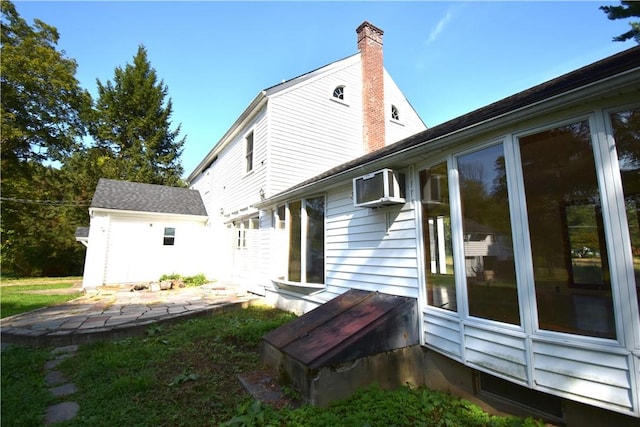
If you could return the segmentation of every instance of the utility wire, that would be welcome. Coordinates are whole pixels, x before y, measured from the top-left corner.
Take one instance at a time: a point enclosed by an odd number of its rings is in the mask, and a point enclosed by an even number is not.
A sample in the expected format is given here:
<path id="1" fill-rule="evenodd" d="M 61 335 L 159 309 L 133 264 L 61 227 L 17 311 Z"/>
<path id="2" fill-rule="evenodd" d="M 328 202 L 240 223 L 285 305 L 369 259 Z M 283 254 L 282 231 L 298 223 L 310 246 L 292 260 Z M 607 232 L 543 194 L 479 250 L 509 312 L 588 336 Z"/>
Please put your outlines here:
<path id="1" fill-rule="evenodd" d="M 61 206 L 89 206 L 91 202 L 87 201 L 77 201 L 55 200 L 40 200 L 26 199 L 6 197 L 0 197 L 0 201 L 3 201 L 26 204 L 36 204 L 40 205 Z"/>

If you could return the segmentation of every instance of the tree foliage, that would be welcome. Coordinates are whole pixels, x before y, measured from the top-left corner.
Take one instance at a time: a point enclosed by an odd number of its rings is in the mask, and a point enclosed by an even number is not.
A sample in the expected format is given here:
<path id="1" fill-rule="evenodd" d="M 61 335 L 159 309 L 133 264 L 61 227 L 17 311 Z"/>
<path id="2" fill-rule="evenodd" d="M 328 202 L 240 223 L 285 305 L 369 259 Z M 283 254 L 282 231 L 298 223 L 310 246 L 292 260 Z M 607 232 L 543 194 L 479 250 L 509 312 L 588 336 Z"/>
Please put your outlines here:
<path id="1" fill-rule="evenodd" d="M 145 47 L 140 45 L 131 65 L 116 68 L 113 81 L 101 82 L 97 80 L 99 97 L 96 104 L 96 121 L 90 131 L 96 142 L 94 155 L 99 161 L 105 177 L 148 183 L 170 185 L 180 185 L 183 170 L 180 161 L 180 157 L 186 138 L 178 139 L 180 126 L 171 131 L 172 99 L 165 100 L 168 90 L 163 81 L 158 82 L 156 71 L 150 66 Z"/>
<path id="2" fill-rule="evenodd" d="M 37 19 L 30 26 L 18 13 L 13 3 L 3 0 L 1 4 L 2 11 L 0 80 L 1 84 L 1 163 L 2 175 L 1 232 L 2 274 L 22 276 L 53 276 L 81 274 L 84 261 L 84 247 L 75 241 L 75 228 L 89 225 L 88 206 L 99 178 L 103 177 L 167 185 L 183 185 L 180 177 L 183 171 L 180 158 L 185 139 L 177 139 L 181 128 L 170 130 L 171 100 L 165 101 L 168 90 L 149 63 L 145 48 L 140 46 L 133 65 L 115 69 L 114 82 L 98 83 L 99 98 L 95 107 L 88 92 L 81 87 L 75 76 L 77 64 L 57 48 L 59 37 L 57 29 Z M 93 142 L 83 139 L 88 133 L 95 138 Z"/>
<path id="3" fill-rule="evenodd" d="M 640 2 L 636 1 L 621 1 L 621 6 L 602 6 L 599 8 L 607 14 L 608 19 L 613 20 L 622 19 L 626 19 L 634 17 L 640 17 Z M 613 38 L 613 41 L 625 41 L 633 38 L 636 42 L 640 44 L 640 22 L 628 22 L 632 29 L 618 36 Z"/>
<path id="4" fill-rule="evenodd" d="M 75 61 L 65 57 L 64 53 L 56 50 L 59 35 L 56 29 L 36 19 L 32 28 L 19 15 L 11 2 L 5 0 L 1 3 L 2 13 L 1 46 L 2 57 L 1 72 L 2 124 L 2 170 L 19 162 L 53 160 L 61 160 L 79 146 L 78 137 L 86 133 L 82 114 L 90 105 L 90 97 L 86 91 L 81 89 L 75 75 L 77 66 Z"/>
<path id="5" fill-rule="evenodd" d="M 91 104 L 91 98 L 75 78 L 76 62 L 56 49 L 59 37 L 56 29 L 37 19 L 31 27 L 22 19 L 11 2 L 2 0 L 1 56 L 0 76 L 1 90 L 1 135 L 2 201 L 1 208 L 2 230 L 2 274 L 9 272 L 20 275 L 31 275 L 77 273 L 81 271 L 82 248 L 74 240 L 75 225 L 70 219 L 78 217 L 73 195 L 59 170 L 51 166 L 52 161 L 62 162 L 73 152 L 81 147 L 80 137 L 86 133 L 85 116 Z M 53 205 L 52 200 L 67 200 L 73 202 L 66 206 Z M 85 206 L 82 221 L 88 220 Z"/>

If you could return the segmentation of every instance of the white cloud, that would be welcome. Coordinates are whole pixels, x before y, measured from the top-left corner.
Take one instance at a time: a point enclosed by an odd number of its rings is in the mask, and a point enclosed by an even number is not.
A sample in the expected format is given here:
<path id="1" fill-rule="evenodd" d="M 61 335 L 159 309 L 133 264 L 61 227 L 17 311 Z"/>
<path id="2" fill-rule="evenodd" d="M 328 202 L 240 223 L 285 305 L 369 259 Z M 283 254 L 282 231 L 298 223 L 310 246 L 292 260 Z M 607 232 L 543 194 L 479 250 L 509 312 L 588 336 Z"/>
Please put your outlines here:
<path id="1" fill-rule="evenodd" d="M 427 45 L 433 42 L 445 28 L 448 24 L 452 18 L 452 14 L 450 10 L 445 13 L 445 15 L 437 24 L 431 31 L 428 39 L 426 43 Z"/>

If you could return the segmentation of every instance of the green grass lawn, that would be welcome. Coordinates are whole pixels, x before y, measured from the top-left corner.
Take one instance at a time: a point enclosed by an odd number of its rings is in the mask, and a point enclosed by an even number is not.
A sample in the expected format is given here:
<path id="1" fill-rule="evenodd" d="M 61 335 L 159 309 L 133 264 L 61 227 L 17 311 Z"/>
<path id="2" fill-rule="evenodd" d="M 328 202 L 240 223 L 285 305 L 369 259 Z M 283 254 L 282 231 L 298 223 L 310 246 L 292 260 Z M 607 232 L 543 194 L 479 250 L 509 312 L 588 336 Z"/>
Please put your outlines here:
<path id="1" fill-rule="evenodd" d="M 49 279 L 33 279 L 3 280 L 0 289 L 0 318 L 2 318 L 65 302 L 77 298 L 82 295 L 82 292 L 68 292 L 81 278 L 71 277 L 72 278 Z"/>
<path id="2" fill-rule="evenodd" d="M 144 337 L 81 345 L 76 355 L 57 367 L 79 390 L 64 400 L 75 400 L 81 406 L 77 417 L 57 426 L 224 426 L 373 426 L 528 426 L 539 425 L 530 420 L 489 416 L 468 402 L 425 389 L 402 389 L 391 392 L 372 387 L 324 409 L 305 406 L 297 409 L 287 408 L 278 409 L 258 404 L 242 387 L 236 375 L 261 369 L 259 347 L 262 335 L 295 318 L 292 314 L 271 308 L 252 307 L 219 314 L 208 318 L 187 320 L 171 327 L 156 325 L 149 327 Z M 42 426 L 45 407 L 60 402 L 48 395 L 43 379 L 43 366 L 51 349 L 33 349 L 17 347 L 2 351 L 1 416 L 3 426 Z"/>

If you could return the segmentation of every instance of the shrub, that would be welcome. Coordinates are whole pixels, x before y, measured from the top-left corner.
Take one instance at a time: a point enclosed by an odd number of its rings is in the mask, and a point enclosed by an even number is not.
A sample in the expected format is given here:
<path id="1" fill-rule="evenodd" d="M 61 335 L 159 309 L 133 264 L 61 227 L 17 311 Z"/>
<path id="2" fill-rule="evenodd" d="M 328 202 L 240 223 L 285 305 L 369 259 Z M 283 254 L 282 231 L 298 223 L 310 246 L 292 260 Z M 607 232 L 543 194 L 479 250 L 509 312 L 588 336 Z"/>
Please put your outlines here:
<path id="1" fill-rule="evenodd" d="M 201 273 L 197 275 L 193 276 L 183 276 L 179 274 L 174 273 L 170 274 L 165 274 L 160 277 L 159 281 L 182 281 L 186 287 L 200 286 L 209 282 L 205 275 Z"/>

